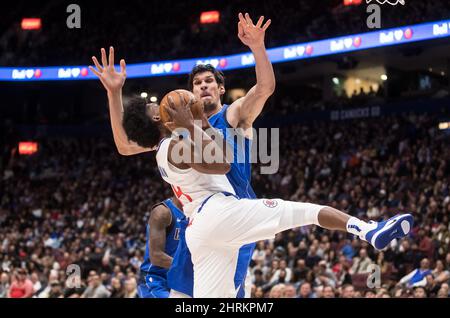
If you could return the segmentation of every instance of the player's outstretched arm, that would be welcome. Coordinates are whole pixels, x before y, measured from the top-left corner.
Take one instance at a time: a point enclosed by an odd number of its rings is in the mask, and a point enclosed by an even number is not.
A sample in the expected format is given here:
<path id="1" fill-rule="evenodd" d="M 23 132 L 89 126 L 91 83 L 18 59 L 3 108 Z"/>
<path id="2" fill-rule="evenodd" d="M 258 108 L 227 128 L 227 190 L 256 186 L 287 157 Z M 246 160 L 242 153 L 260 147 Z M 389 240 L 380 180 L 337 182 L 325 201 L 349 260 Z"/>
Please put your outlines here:
<path id="1" fill-rule="evenodd" d="M 153 265 L 168 269 L 171 266 L 173 259 L 172 257 L 165 253 L 166 236 L 166 232 L 172 221 L 172 215 L 169 209 L 165 205 L 161 204 L 153 208 L 151 212 L 149 221 L 150 233 L 149 243 L 150 253 L 150 260 Z"/>
<path id="2" fill-rule="evenodd" d="M 109 55 L 109 61 L 107 60 L 105 48 L 101 48 L 101 55 L 102 67 L 95 56 L 91 57 L 96 67 L 89 66 L 90 69 L 100 80 L 107 92 L 110 117 L 114 140 L 119 153 L 123 155 L 131 155 L 153 150 L 150 148 L 143 148 L 133 142 L 129 141 L 122 125 L 123 113 L 122 92 L 122 88 L 125 82 L 126 76 L 126 64 L 124 59 L 120 60 L 120 72 L 116 72 L 114 65 L 114 48 L 110 46 Z"/>
<path id="3" fill-rule="evenodd" d="M 264 17 L 262 15 L 255 25 L 247 12 L 245 16 L 239 13 L 238 32 L 238 36 L 242 43 L 249 47 L 255 59 L 256 83 L 243 98 L 236 101 L 232 104 L 227 112 L 227 121 L 234 127 L 239 127 L 244 129 L 251 128 L 254 121 L 260 114 L 266 101 L 274 92 L 276 83 L 273 68 L 266 51 L 264 40 L 265 32 L 271 23 L 270 19 L 266 21 L 263 26 Z"/>

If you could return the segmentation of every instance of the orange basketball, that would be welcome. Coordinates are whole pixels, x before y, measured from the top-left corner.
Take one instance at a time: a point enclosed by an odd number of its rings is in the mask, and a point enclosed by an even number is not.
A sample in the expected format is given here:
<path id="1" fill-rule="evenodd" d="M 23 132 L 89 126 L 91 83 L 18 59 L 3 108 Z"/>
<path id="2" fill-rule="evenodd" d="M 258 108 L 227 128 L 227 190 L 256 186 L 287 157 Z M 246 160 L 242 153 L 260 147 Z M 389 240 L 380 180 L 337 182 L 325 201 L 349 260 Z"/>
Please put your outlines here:
<path id="1" fill-rule="evenodd" d="M 168 100 L 169 95 L 173 101 L 176 107 L 182 107 L 188 104 L 191 98 L 191 97 L 195 100 L 191 106 L 191 111 L 195 120 L 201 120 L 203 115 L 203 102 L 195 98 L 192 92 L 186 90 L 180 89 L 176 90 L 172 91 L 165 95 L 162 99 L 160 103 L 160 113 L 161 121 L 164 123 L 171 121 L 171 118 L 169 114 L 166 109 L 166 107 L 170 107 Z"/>

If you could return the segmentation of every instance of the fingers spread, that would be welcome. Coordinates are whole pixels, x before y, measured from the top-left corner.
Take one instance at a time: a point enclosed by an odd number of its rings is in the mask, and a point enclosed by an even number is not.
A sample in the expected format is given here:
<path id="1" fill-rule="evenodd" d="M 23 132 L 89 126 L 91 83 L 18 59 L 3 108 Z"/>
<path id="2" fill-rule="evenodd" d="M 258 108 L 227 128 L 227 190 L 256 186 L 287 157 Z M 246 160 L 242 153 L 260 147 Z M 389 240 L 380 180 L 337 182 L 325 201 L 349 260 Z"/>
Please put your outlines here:
<path id="1" fill-rule="evenodd" d="M 122 74 L 126 76 L 126 64 L 124 59 L 121 59 L 120 62 L 120 70 Z"/>
<path id="2" fill-rule="evenodd" d="M 238 14 L 239 22 L 241 22 L 243 25 L 248 23 L 246 21 L 244 18 L 243 14 L 241 13 Z"/>
<path id="3" fill-rule="evenodd" d="M 265 32 L 266 30 L 270 25 L 271 23 L 271 19 L 269 19 L 269 21 L 268 19 L 262 28 Z"/>
<path id="4" fill-rule="evenodd" d="M 241 21 L 239 22 L 238 23 L 238 36 L 243 36 L 244 34 L 243 26 Z"/>
<path id="5" fill-rule="evenodd" d="M 97 76 L 100 77 L 101 75 L 102 74 L 97 71 L 91 66 L 89 66 L 89 68 L 91 71 L 92 72 Z"/>
<path id="6" fill-rule="evenodd" d="M 245 19 L 248 25 L 250 26 L 254 26 L 253 22 L 248 13 L 245 13 Z"/>
<path id="7" fill-rule="evenodd" d="M 261 16 L 257 22 L 256 27 L 260 28 L 262 24 L 262 23 L 264 20 L 264 16 Z"/>
<path id="8" fill-rule="evenodd" d="M 103 69 L 100 65 L 96 57 L 94 56 L 93 55 L 92 59 L 94 63 L 97 68 L 97 69 L 100 73 L 104 70 Z"/>
<path id="9" fill-rule="evenodd" d="M 106 52 L 104 48 L 102 48 L 101 51 L 101 57 L 102 63 L 104 68 L 106 68 L 108 64 L 107 63 Z"/>
<path id="10" fill-rule="evenodd" d="M 114 50 L 112 46 L 111 45 L 109 52 L 109 67 L 114 67 Z"/>

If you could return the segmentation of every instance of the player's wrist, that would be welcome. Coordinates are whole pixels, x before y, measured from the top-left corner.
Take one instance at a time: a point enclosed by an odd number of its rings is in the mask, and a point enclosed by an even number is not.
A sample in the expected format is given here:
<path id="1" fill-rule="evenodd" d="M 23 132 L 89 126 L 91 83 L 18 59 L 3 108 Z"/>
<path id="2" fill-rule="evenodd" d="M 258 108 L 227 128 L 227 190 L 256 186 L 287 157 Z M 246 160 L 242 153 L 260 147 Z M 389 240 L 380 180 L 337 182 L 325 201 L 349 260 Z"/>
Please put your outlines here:
<path id="1" fill-rule="evenodd" d="M 263 43 L 257 44 L 256 44 L 249 46 L 249 47 L 252 52 L 261 50 L 265 50 L 265 46 L 264 41 Z"/>
<path id="2" fill-rule="evenodd" d="M 122 87 L 118 87 L 120 88 L 109 88 L 107 89 L 107 93 L 108 97 L 115 97 L 119 95 L 120 96 L 122 92 Z"/>

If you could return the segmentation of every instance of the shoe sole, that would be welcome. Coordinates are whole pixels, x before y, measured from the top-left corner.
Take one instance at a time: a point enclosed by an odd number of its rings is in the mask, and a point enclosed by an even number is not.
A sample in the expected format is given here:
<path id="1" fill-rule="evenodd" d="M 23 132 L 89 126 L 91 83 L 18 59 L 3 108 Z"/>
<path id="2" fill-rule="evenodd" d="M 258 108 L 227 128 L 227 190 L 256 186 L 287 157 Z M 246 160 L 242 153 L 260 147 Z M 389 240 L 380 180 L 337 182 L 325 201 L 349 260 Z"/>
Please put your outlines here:
<path id="1" fill-rule="evenodd" d="M 393 223 L 386 226 L 373 235 L 371 242 L 376 249 L 381 250 L 385 248 L 393 239 L 401 238 L 408 235 L 413 225 L 413 218 L 411 214 L 408 214 L 393 218 L 397 218 Z"/>

